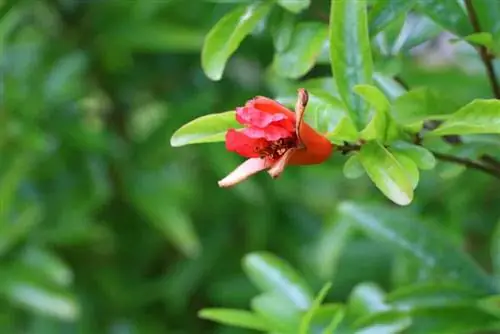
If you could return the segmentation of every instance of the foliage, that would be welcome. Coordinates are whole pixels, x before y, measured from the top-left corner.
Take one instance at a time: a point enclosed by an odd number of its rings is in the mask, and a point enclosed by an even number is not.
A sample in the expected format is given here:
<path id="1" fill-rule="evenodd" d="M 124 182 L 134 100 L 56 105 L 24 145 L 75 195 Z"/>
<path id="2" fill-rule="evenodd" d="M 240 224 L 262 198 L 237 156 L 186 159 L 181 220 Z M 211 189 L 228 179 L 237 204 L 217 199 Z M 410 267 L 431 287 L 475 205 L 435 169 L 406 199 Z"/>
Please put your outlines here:
<path id="1" fill-rule="evenodd" d="M 386 0 L 254 0 L 145 1 L 5 0 L 0 1 L 0 156 L 0 331 L 7 333 L 245 333 L 250 330 L 273 333 L 465 333 L 500 330 L 500 238 L 500 161 L 500 89 L 496 63 L 500 48 L 500 14 L 496 0 Z M 301 86 L 310 92 L 305 120 L 337 146 L 333 157 L 322 165 L 287 169 L 278 181 L 259 174 L 231 189 L 219 189 L 216 183 L 239 163 L 240 158 L 224 149 L 224 132 L 235 126 L 234 109 L 257 95 L 269 96 L 292 108 Z"/>

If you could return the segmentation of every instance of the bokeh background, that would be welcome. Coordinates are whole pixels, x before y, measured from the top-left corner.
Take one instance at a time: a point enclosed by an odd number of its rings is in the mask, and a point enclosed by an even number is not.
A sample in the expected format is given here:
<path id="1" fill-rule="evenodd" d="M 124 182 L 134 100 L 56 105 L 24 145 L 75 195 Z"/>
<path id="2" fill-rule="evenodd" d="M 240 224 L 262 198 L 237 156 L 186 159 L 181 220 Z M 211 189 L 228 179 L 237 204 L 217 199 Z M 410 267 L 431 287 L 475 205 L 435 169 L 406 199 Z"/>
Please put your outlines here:
<path id="1" fill-rule="evenodd" d="M 329 279 L 334 283 L 328 299 L 343 301 L 358 282 L 374 282 L 387 291 L 426 277 L 426 272 L 400 251 L 337 222 L 336 206 L 343 201 L 378 205 L 402 215 L 411 214 L 443 231 L 456 245 L 467 250 L 486 270 L 491 272 L 490 239 L 500 216 L 500 185 L 489 176 L 447 163 L 440 163 L 435 170 L 422 173 L 413 204 L 404 209 L 388 202 L 366 176 L 355 180 L 346 179 L 341 171 L 346 158 L 338 153 L 325 164 L 303 168 L 289 167 L 279 180 L 271 180 L 265 172 L 232 189 L 220 189 L 216 182 L 243 160 L 226 151 L 223 144 L 195 145 L 179 148 L 170 147 L 170 137 L 178 127 L 199 116 L 233 109 L 256 95 L 277 96 L 285 84 L 270 68 L 274 51 L 272 39 L 264 28 L 251 33 L 230 61 L 221 81 L 210 81 L 201 70 L 200 54 L 205 34 L 235 4 L 221 1 L 63 0 L 1 0 L 0 5 L 0 69 L 2 73 L 0 103 L 0 333 L 246 333 L 241 330 L 220 326 L 197 317 L 199 309 L 217 306 L 247 308 L 256 291 L 241 269 L 241 259 L 250 251 L 267 250 L 292 263 L 317 291 Z M 418 40 L 389 60 L 379 56 L 377 65 L 387 73 L 397 72 L 409 87 L 428 86 L 447 93 L 459 103 L 491 95 L 482 64 L 474 48 L 449 42 L 449 35 L 431 21 L 419 21 L 430 41 L 420 45 Z M 321 21 L 328 17 L 328 1 L 313 1 L 310 9 L 300 14 L 300 20 Z M 328 61 L 320 61 L 305 79 L 330 76 Z"/>

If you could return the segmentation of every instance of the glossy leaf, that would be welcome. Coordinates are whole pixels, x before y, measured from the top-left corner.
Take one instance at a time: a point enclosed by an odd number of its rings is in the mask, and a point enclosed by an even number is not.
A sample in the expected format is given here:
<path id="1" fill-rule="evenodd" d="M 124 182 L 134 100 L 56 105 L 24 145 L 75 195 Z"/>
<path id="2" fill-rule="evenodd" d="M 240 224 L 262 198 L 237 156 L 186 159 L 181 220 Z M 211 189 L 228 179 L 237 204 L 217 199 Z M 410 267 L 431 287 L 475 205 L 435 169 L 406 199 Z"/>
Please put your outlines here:
<path id="1" fill-rule="evenodd" d="M 373 205 L 363 205 L 347 202 L 340 205 L 339 210 L 344 214 L 352 218 L 356 226 L 375 239 L 393 246 L 411 256 L 420 263 L 420 265 L 445 278 L 462 285 L 466 288 L 476 290 L 480 293 L 493 292 L 496 288 L 489 277 L 474 263 L 470 257 L 461 250 L 456 248 L 452 242 L 444 235 L 437 230 L 426 224 L 416 221 L 416 218 L 409 214 L 395 214 L 394 210 L 384 208 Z"/>
<path id="2" fill-rule="evenodd" d="M 331 0 L 330 25 L 330 55 L 332 72 L 337 84 L 340 95 L 350 111 L 351 116 L 358 129 L 364 128 L 368 122 L 368 105 L 356 94 L 352 90 L 355 85 L 362 84 L 368 84 L 372 83 L 373 68 L 370 44 L 367 23 L 367 14 L 366 1 L 362 0 L 357 1 L 343 0 Z"/>
<path id="3" fill-rule="evenodd" d="M 296 14 L 308 8 L 310 4 L 311 0 L 277 0 L 277 3 L 284 8 L 290 11 L 291 12 Z"/>
<path id="4" fill-rule="evenodd" d="M 301 322 L 299 330 L 299 334 L 308 334 L 310 329 L 312 320 L 315 314 L 319 309 L 328 292 L 331 288 L 332 284 L 329 282 L 323 286 L 323 287 L 319 292 L 313 302 L 311 306 L 303 316 Z"/>
<path id="5" fill-rule="evenodd" d="M 217 81 L 221 79 L 225 67 L 228 60 L 237 49 L 244 38 L 253 31 L 257 25 L 268 13 L 271 7 L 271 2 L 263 1 L 265 2 L 256 2 L 246 6 L 242 6 L 235 9 L 227 14 L 210 30 L 205 39 L 201 56 L 201 62 L 203 70 L 210 79 Z"/>
<path id="6" fill-rule="evenodd" d="M 391 122 L 388 113 L 390 107 L 390 103 L 383 93 L 376 87 L 371 85 L 356 85 L 353 90 L 358 94 L 375 109 L 375 111 L 370 121 L 361 133 L 361 137 L 366 140 L 377 139 L 384 143 L 388 135 L 388 128 Z"/>
<path id="7" fill-rule="evenodd" d="M 453 114 L 443 123 L 437 128 L 430 133 L 433 135 L 437 135 L 441 136 L 446 135 L 481 134 L 495 133 L 500 134 L 500 101 L 492 99 L 476 99 Z"/>
<path id="8" fill-rule="evenodd" d="M 404 153 L 397 152 L 390 150 L 393 155 L 403 167 L 406 173 L 407 177 L 411 184 L 413 189 L 415 190 L 418 184 L 420 177 L 418 168 L 415 162 L 409 157 Z"/>
<path id="9" fill-rule="evenodd" d="M 493 272 L 498 282 L 500 282 L 500 219 L 497 223 L 491 238 L 491 247 L 490 251 L 492 262 Z"/>
<path id="10" fill-rule="evenodd" d="M 473 33 L 473 30 L 465 11 L 456 0 L 422 0 L 417 2 L 419 8 L 434 21 L 446 29 L 456 34 L 463 36 Z"/>
<path id="11" fill-rule="evenodd" d="M 373 314 L 389 310 L 391 308 L 384 302 L 385 296 L 385 292 L 375 284 L 371 283 L 361 283 L 355 286 L 349 297 L 348 304 L 349 316 L 360 319 Z"/>
<path id="12" fill-rule="evenodd" d="M 369 142 L 361 147 L 359 155 L 359 159 L 367 174 L 381 192 L 395 203 L 401 205 L 407 205 L 413 200 L 413 189 L 411 184 L 402 165 L 398 161 L 385 147 L 376 142 Z"/>
<path id="13" fill-rule="evenodd" d="M 459 306 L 455 307 L 417 309 L 411 312 L 412 324 L 405 332 L 411 334 L 438 333 L 461 334 L 477 333 L 484 331 L 500 329 L 500 323 L 497 318 L 475 307 L 470 307 Z"/>
<path id="14" fill-rule="evenodd" d="M 279 292 L 274 291 L 270 291 L 261 294 L 253 298 L 251 302 L 252 309 L 269 323 L 272 328 L 278 331 L 291 332 L 299 328 L 303 311 L 297 307 L 292 303 L 290 303 L 288 298 Z"/>
<path id="15" fill-rule="evenodd" d="M 427 88 L 417 88 L 406 93 L 395 100 L 391 109 L 391 114 L 398 124 L 406 125 L 427 120 L 441 120 L 451 116 L 449 115 L 455 111 L 457 106 L 449 99 Z"/>
<path id="16" fill-rule="evenodd" d="M 478 24 L 482 32 L 490 32 L 496 43 L 500 42 L 500 2 L 493 0 L 483 0 L 479 1 L 473 1 L 471 2 L 478 19 Z"/>
<path id="17" fill-rule="evenodd" d="M 73 296 L 64 290 L 51 288 L 32 279 L 26 280 L 21 278 L 9 277 L 11 279 L 3 279 L 2 284 L 2 291 L 10 301 L 26 309 L 38 314 L 46 315 L 67 321 L 76 320 L 80 313 L 80 308 Z"/>
<path id="18" fill-rule="evenodd" d="M 421 146 L 416 145 L 406 142 L 402 141 L 398 141 L 391 144 L 391 150 L 394 152 L 403 153 L 414 161 L 418 168 L 425 170 L 433 169 L 436 165 L 436 159 L 432 153 L 427 149 Z"/>
<path id="19" fill-rule="evenodd" d="M 271 26 L 271 32 L 276 52 L 282 52 L 286 50 L 290 44 L 294 32 L 295 24 L 295 16 L 292 14 L 285 11 L 280 11 L 276 16 L 275 20 Z"/>
<path id="20" fill-rule="evenodd" d="M 210 308 L 201 310 L 198 314 L 200 318 L 216 322 L 227 325 L 244 328 L 260 331 L 267 331 L 269 328 L 268 324 L 259 316 L 252 313 L 248 311 L 231 309 L 219 308 Z"/>
<path id="21" fill-rule="evenodd" d="M 406 92 L 405 88 L 399 83 L 392 78 L 384 75 L 380 73 L 374 73 L 373 80 L 374 78 L 374 83 L 384 94 L 390 101 L 392 101 L 402 95 Z"/>
<path id="22" fill-rule="evenodd" d="M 275 71 L 280 75 L 287 78 L 297 78 L 301 77 L 309 72 L 315 64 L 316 60 L 320 53 L 328 34 L 327 26 L 318 22 L 307 22 L 298 24 L 295 28 L 290 42 L 288 47 L 285 51 L 276 53 L 272 65 Z"/>
<path id="23" fill-rule="evenodd" d="M 342 320 L 345 314 L 343 305 L 339 304 L 333 304 L 324 304 L 318 307 L 311 318 L 309 331 L 305 332 L 306 333 L 330 334 L 335 333 L 337 328 L 339 324 Z"/>
<path id="24" fill-rule="evenodd" d="M 344 176 L 349 179 L 355 179 L 360 177 L 365 174 L 365 172 L 357 154 L 352 154 L 345 163 L 343 169 Z"/>
<path id="25" fill-rule="evenodd" d="M 369 21 L 370 35 L 374 36 L 381 31 L 386 27 L 392 22 L 408 12 L 413 7 L 417 0 L 387 0 L 385 1 L 379 1 L 375 3 L 374 7 L 370 10 L 369 17 Z"/>
<path id="26" fill-rule="evenodd" d="M 242 125 L 236 121 L 235 112 L 233 111 L 229 111 L 227 112 L 219 113 L 202 116 L 184 125 L 175 132 L 172 136 L 170 142 L 173 147 L 177 147 L 192 144 L 218 142 L 224 141 L 227 130 L 231 128 L 235 128 L 237 129 L 242 127 Z"/>
<path id="27" fill-rule="evenodd" d="M 403 333 L 411 325 L 412 321 L 411 317 L 404 312 L 396 311 L 386 311 L 384 312 L 378 313 L 366 318 L 361 322 L 356 325 L 357 330 L 356 331 L 357 334 L 396 334 Z"/>
<path id="28" fill-rule="evenodd" d="M 491 33 L 481 32 L 477 33 L 474 33 L 464 37 L 463 39 L 466 41 L 476 44 L 484 46 L 490 50 L 494 48 L 494 42 L 493 37 Z"/>
<path id="29" fill-rule="evenodd" d="M 311 291 L 304 279 L 286 262 L 270 253 L 264 252 L 254 252 L 245 256 L 243 260 L 243 267 L 248 276 L 257 287 L 264 292 L 271 291 L 279 292 L 284 296 L 299 309 L 306 310 L 311 306 L 313 299 Z"/>
<path id="30" fill-rule="evenodd" d="M 476 299 L 481 295 L 476 292 L 466 289 L 461 286 L 454 283 L 438 282 L 434 283 L 418 283 L 410 286 L 406 286 L 396 290 L 388 294 L 386 299 L 389 304 L 400 309 L 407 309 L 431 307 L 442 307 L 462 305 L 473 305 Z"/>
<path id="31" fill-rule="evenodd" d="M 348 241 L 352 231 L 352 225 L 348 219 L 342 219 L 333 214 L 332 218 L 328 219 L 318 240 L 314 247 L 313 264 L 316 272 L 319 277 L 323 279 L 332 279 L 336 276 L 342 252 Z"/>

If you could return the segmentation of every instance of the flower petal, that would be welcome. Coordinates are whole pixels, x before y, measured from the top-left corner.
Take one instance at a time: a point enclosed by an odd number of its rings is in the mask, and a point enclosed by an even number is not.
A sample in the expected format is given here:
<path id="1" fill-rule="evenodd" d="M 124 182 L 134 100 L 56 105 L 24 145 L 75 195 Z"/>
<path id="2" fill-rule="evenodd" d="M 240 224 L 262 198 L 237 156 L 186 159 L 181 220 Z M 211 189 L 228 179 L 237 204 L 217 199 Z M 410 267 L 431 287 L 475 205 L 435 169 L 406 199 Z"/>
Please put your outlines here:
<path id="1" fill-rule="evenodd" d="M 276 101 L 266 97 L 258 96 L 246 103 L 245 107 L 251 107 L 259 110 L 265 112 L 273 114 L 279 113 L 283 114 L 287 116 L 287 118 L 291 120 L 294 125 L 295 121 L 295 114 L 287 108 L 281 104 Z"/>
<path id="2" fill-rule="evenodd" d="M 266 161 L 266 159 L 256 158 L 252 158 L 247 160 L 237 167 L 236 169 L 223 179 L 218 182 L 219 187 L 229 187 L 241 182 L 248 178 L 250 176 L 270 167 L 269 162 Z"/>
<path id="3" fill-rule="evenodd" d="M 266 148 L 269 144 L 265 139 L 261 138 L 252 138 L 248 136 L 243 132 L 230 129 L 226 134 L 225 141 L 226 145 L 226 149 L 229 151 L 235 152 L 245 157 L 250 158 L 255 158 L 260 156 L 259 152 Z"/>
<path id="4" fill-rule="evenodd" d="M 293 133 L 286 129 L 282 127 L 274 125 L 270 125 L 263 129 L 262 128 L 252 127 L 246 128 L 242 131 L 245 135 L 251 138 L 263 138 L 268 141 L 275 141 L 283 138 L 287 138 L 292 137 Z"/>
<path id="5" fill-rule="evenodd" d="M 256 127 L 260 128 L 264 128 L 272 124 L 279 125 L 288 128 L 293 127 L 293 121 L 289 119 L 284 113 L 269 113 L 258 109 L 253 107 L 245 107 L 241 108 L 236 108 L 236 120 L 240 123 L 244 125 Z"/>

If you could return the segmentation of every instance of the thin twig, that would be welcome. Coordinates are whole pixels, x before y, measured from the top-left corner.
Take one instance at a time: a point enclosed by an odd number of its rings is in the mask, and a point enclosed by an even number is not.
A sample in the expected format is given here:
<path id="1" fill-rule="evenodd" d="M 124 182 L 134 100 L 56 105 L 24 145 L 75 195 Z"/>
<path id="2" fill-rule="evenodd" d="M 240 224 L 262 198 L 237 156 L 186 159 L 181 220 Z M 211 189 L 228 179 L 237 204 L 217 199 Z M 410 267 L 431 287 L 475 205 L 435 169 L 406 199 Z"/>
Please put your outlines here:
<path id="1" fill-rule="evenodd" d="M 494 95 L 496 99 L 500 99 L 500 88 L 498 80 L 497 80 L 492 61 L 492 57 L 490 56 L 486 47 L 482 45 L 477 46 L 479 54 L 486 69 L 487 75 Z M 479 22 L 478 18 L 473 5 L 472 0 L 465 0 L 465 4 L 467 11 L 469 19 L 473 28 L 476 33 L 480 33 L 482 31 Z"/>
<path id="2" fill-rule="evenodd" d="M 479 162 L 465 158 L 458 157 L 445 154 L 437 152 L 431 151 L 437 159 L 449 162 L 463 165 L 469 168 L 479 170 L 488 174 L 496 178 L 500 179 L 500 170 L 495 168 L 491 168 L 482 164 Z"/>

